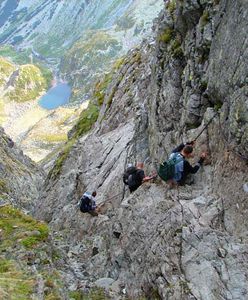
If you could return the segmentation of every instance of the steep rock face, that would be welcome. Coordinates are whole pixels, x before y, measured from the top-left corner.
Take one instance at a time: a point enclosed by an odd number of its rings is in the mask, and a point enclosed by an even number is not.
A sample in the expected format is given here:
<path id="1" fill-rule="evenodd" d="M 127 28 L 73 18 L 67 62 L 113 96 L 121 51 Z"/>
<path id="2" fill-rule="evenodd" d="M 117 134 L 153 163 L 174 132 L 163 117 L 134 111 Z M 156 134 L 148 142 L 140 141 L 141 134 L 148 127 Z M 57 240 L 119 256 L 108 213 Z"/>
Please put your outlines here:
<path id="1" fill-rule="evenodd" d="M 0 167 L 1 171 L 0 186 L 0 192 L 1 200 L 28 209 L 30 209 L 35 200 L 39 195 L 39 191 L 42 185 L 44 179 L 44 175 L 42 171 L 27 157 L 16 147 L 14 143 L 4 132 L 1 127 L 0 134 L 0 149 L 1 153 L 0 158 Z"/>
<path id="2" fill-rule="evenodd" d="M 57 241 L 58 245 L 67 253 L 68 259 L 64 265 L 65 279 L 70 288 L 78 290 L 104 283 L 113 299 L 124 298 L 126 293 L 132 300 L 144 296 L 149 299 L 246 299 L 248 291 L 247 280 L 247 224 L 245 216 L 247 209 L 247 141 L 244 137 L 247 133 L 247 113 L 246 84 L 239 84 L 247 74 L 247 66 L 244 62 L 246 47 L 230 40 L 235 34 L 235 40 L 247 41 L 246 4 L 241 1 L 187 1 L 169 1 L 154 26 L 158 38 L 142 44 L 142 48 L 131 51 L 108 85 L 103 95 L 103 105 L 95 128 L 90 134 L 79 139 L 65 161 L 59 175 L 47 181 L 45 189 L 35 211 L 35 215 L 48 221 L 56 232 L 60 231 L 66 239 Z M 217 111 L 219 112 L 197 142 L 196 156 L 202 150 L 208 150 L 212 158 L 195 177 L 195 183 L 173 190 L 160 181 L 144 185 L 131 195 L 123 188 L 121 177 L 127 162 L 146 160 L 150 172 L 180 141 L 193 140 Z M 102 204 L 99 217 L 95 218 L 79 212 L 76 203 L 84 190 L 98 190 L 98 203 Z M 226 53 L 230 44 L 238 57 L 229 58 Z M 234 79 L 230 79 L 227 71 L 219 66 L 220 61 L 228 67 Z M 66 275 L 66 270 L 74 266 L 75 278 Z M 233 99 L 236 94 L 241 96 Z"/>

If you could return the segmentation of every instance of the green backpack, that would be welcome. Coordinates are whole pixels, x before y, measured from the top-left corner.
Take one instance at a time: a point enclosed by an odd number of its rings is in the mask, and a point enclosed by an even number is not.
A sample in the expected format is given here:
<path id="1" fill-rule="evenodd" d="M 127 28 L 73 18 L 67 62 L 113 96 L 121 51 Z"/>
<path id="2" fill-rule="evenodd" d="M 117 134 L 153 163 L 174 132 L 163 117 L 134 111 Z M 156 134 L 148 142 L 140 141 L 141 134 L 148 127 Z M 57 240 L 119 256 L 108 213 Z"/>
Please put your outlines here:
<path id="1" fill-rule="evenodd" d="M 163 163 L 159 165 L 158 174 L 162 180 L 167 181 L 174 178 L 175 176 L 176 169 L 176 165 L 184 159 L 181 156 L 175 155 L 173 156 Z"/>

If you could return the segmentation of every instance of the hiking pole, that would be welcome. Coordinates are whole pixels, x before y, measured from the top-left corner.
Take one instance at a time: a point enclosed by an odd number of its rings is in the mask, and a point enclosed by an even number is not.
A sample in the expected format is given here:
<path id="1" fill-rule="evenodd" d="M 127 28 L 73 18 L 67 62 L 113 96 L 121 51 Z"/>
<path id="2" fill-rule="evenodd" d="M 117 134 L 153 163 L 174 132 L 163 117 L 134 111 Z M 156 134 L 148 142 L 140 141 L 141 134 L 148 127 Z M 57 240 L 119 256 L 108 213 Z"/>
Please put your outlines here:
<path id="1" fill-rule="evenodd" d="M 195 141 L 199 138 L 204 131 L 210 124 L 213 120 L 218 114 L 218 112 L 215 113 L 215 114 L 208 122 L 197 136 L 194 140 Z"/>

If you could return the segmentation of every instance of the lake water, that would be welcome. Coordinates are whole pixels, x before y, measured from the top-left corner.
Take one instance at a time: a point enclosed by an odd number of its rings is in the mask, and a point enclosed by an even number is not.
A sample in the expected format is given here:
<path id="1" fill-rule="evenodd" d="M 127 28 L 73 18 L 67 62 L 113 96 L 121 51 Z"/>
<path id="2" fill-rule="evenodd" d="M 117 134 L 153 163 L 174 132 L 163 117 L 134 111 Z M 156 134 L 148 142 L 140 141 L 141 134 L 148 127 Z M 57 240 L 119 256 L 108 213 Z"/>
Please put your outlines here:
<path id="1" fill-rule="evenodd" d="M 69 101 L 71 94 L 71 89 L 69 85 L 65 83 L 60 83 L 50 89 L 49 89 L 47 93 L 43 96 L 41 98 L 39 101 L 39 105 L 44 108 L 47 109 L 54 109 L 58 107 L 66 104 L 70 102 Z"/>

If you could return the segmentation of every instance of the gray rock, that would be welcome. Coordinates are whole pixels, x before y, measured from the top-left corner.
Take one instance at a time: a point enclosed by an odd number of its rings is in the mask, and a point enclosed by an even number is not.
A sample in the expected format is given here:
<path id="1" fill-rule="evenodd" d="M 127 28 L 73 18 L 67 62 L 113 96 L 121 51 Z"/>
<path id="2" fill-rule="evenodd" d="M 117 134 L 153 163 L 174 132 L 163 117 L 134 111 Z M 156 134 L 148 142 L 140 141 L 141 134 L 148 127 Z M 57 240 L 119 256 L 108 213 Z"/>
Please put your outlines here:
<path id="1" fill-rule="evenodd" d="M 35 210 L 35 216 L 49 221 L 52 229 L 60 233 L 66 239 L 56 240 L 62 250 L 71 254 L 62 267 L 66 284 L 74 288 L 75 278 L 85 281 L 84 286 L 91 286 L 100 279 L 100 283 L 109 289 L 117 280 L 130 299 L 149 298 L 176 299 L 245 299 L 248 292 L 247 278 L 248 274 L 247 240 L 248 221 L 246 217 L 248 209 L 246 185 L 248 178 L 247 166 L 241 158 L 247 155 L 247 92 L 245 80 L 247 73 L 247 5 L 241 1 L 188 1 L 177 1 L 177 6 L 161 13 L 154 26 L 157 36 L 152 43 L 143 42 L 141 48 L 130 51 L 124 65 L 113 75 L 113 80 L 108 87 L 98 121 L 94 130 L 75 144 L 63 165 L 60 176 L 47 180 Z M 148 161 L 145 170 L 148 174 L 167 158 L 172 149 L 179 143 L 194 139 L 212 117 L 216 109 L 221 113 L 214 119 L 197 141 L 194 164 L 203 149 L 212 154 L 208 166 L 203 166 L 195 176 L 195 184 L 171 190 L 159 179 L 154 183 L 145 183 L 131 195 L 122 185 L 122 175 L 127 162 Z M 100 215 L 96 218 L 78 211 L 75 205 L 84 190 L 98 191 L 97 202 L 101 204 Z M 80 251 L 72 252 L 79 243 L 83 246 Z M 121 233 L 117 239 L 113 232 Z M 119 297 L 119 289 L 113 297 Z"/>
<path id="2" fill-rule="evenodd" d="M 96 281 L 95 280 L 95 285 L 98 287 L 106 289 L 109 289 L 111 285 L 116 281 L 111 278 L 101 278 L 99 279 Z"/>

